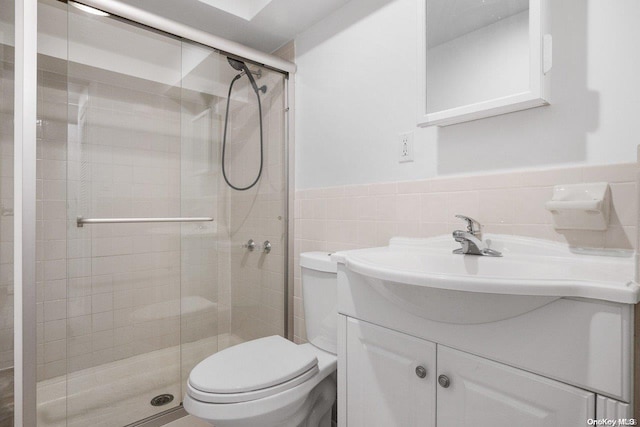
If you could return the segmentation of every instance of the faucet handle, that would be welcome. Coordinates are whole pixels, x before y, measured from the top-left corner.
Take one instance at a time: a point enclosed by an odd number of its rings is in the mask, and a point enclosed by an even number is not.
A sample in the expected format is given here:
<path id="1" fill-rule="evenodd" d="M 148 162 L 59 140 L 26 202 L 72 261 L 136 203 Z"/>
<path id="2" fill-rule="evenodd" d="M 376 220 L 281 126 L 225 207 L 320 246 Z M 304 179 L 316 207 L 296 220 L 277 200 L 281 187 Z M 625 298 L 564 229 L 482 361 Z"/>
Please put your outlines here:
<path id="1" fill-rule="evenodd" d="M 481 227 L 482 227 L 480 223 L 474 219 L 463 215 L 456 215 L 454 216 L 467 222 L 467 231 L 477 237 L 481 234 Z"/>

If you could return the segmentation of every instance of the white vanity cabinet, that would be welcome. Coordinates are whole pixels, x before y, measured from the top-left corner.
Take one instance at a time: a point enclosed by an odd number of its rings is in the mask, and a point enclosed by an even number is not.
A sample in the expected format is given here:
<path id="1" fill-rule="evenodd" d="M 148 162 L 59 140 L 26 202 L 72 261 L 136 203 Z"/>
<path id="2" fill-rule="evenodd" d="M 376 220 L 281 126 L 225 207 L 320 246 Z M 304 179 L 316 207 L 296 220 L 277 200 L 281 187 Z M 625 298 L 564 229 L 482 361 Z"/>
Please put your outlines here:
<path id="1" fill-rule="evenodd" d="M 436 363 L 436 347 L 434 343 L 354 319 L 348 319 L 346 328 L 347 364 L 347 425 L 351 427 L 392 426 L 418 426 L 435 427 Z"/>
<path id="2" fill-rule="evenodd" d="M 595 417 L 595 394 L 587 391 L 504 365 L 443 346 L 438 346 L 438 374 L 443 384 L 438 386 L 437 395 L 437 426 L 462 427 L 466 426 L 481 427 L 517 426 L 522 427 L 580 426 L 587 425 L 587 420 Z"/>
<path id="3" fill-rule="evenodd" d="M 425 340 L 342 315 L 346 359 L 343 367 L 346 386 L 340 408 L 346 408 L 341 427 L 367 426 L 404 427 L 422 426 L 457 427 L 497 427 L 506 426 L 535 427 L 586 426 L 587 419 L 595 418 L 596 395 L 590 392 Z"/>
<path id="4" fill-rule="evenodd" d="M 634 275 L 634 254 L 616 258 L 576 253 L 557 243 L 515 236 L 484 235 L 504 257 L 461 255 L 454 252 L 460 244 L 447 235 L 424 239 L 393 238 L 388 246 L 333 253 L 332 258 L 337 262 L 338 360 L 338 419 L 340 427 L 366 426 L 509 427 L 574 427 L 596 424 L 603 419 L 631 419 L 633 411 L 634 337 L 634 306 L 640 302 L 640 285 L 628 279 Z M 617 425 L 633 425 L 634 419 Z"/>

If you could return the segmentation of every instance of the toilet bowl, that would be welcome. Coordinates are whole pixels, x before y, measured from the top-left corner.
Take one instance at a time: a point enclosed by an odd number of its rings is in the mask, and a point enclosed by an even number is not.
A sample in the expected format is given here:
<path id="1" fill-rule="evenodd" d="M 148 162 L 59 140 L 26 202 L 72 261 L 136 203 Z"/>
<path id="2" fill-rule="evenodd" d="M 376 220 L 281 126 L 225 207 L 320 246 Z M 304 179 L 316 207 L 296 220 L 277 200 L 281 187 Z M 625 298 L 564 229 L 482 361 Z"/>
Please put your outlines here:
<path id="1" fill-rule="evenodd" d="M 225 349 L 203 360 L 191 371 L 183 404 L 188 413 L 218 427 L 274 427 L 278 426 L 331 427 L 331 410 L 336 397 L 336 383 L 333 375 L 337 367 L 336 349 L 337 317 L 337 267 L 324 252 L 301 253 L 302 282 L 306 319 L 308 343 L 297 345 L 279 336 L 266 337 L 250 341 Z"/>

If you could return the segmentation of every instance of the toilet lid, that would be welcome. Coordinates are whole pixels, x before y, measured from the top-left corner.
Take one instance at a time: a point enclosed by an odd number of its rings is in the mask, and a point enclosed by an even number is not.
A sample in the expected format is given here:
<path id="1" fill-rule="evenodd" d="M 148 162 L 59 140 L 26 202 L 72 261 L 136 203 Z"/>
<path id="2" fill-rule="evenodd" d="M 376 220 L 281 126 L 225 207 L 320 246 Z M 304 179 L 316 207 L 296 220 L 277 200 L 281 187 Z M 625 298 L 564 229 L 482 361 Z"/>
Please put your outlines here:
<path id="1" fill-rule="evenodd" d="M 299 346 L 279 336 L 272 336 L 243 343 L 223 350 L 207 358 L 198 364 L 191 372 L 189 378 L 189 385 L 194 389 L 204 393 L 223 394 L 238 394 L 251 392 L 272 387 L 289 381 L 317 367 L 317 359 L 314 353 L 303 346 Z"/>

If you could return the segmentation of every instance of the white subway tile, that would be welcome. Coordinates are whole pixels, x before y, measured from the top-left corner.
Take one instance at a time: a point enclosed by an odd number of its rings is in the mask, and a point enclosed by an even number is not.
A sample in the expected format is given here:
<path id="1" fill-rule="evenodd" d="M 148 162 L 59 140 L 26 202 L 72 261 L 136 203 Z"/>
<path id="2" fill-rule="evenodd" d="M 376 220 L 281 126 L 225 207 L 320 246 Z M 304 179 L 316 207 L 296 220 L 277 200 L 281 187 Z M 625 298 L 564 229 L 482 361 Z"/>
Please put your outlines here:
<path id="1" fill-rule="evenodd" d="M 113 348 L 114 344 L 114 330 L 112 329 L 102 331 L 92 334 L 92 347 L 94 352 L 103 350 Z"/>
<path id="2" fill-rule="evenodd" d="M 396 197 L 395 201 L 396 207 L 396 219 L 400 221 L 414 221 L 417 223 L 421 217 L 421 199 L 419 194 L 401 194 Z"/>
<path id="3" fill-rule="evenodd" d="M 42 379 L 50 379 L 62 376 L 66 374 L 66 359 L 61 359 L 55 361 L 44 364 L 43 371 L 43 375 Z"/>
<path id="4" fill-rule="evenodd" d="M 67 318 L 66 300 L 58 300 L 54 301 L 45 301 L 43 306 L 44 312 L 44 316 L 43 320 L 46 322 L 63 319 Z"/>
<path id="5" fill-rule="evenodd" d="M 65 359 L 67 354 L 67 341 L 64 339 L 56 341 L 45 342 L 44 347 L 44 360 L 45 364 L 55 361 Z"/>
<path id="6" fill-rule="evenodd" d="M 377 223 L 374 221 L 358 221 L 356 226 L 357 230 L 357 239 L 356 243 L 367 246 L 375 246 L 377 239 Z"/>
<path id="7" fill-rule="evenodd" d="M 369 186 L 367 185 L 351 185 L 349 186 L 345 186 L 344 189 L 344 193 L 345 197 L 360 197 L 369 195 Z"/>
<path id="8" fill-rule="evenodd" d="M 69 298 L 67 303 L 68 315 L 69 318 L 87 315 L 91 314 L 91 296 L 83 296 L 85 297 Z"/>
<path id="9" fill-rule="evenodd" d="M 477 220 L 484 224 L 512 224 L 514 221 L 514 213 L 515 209 L 514 198 L 514 192 L 511 190 L 506 190 L 483 190 L 478 193 L 479 205 L 479 210 Z"/>
<path id="10" fill-rule="evenodd" d="M 397 223 L 395 222 L 380 221 L 376 223 L 376 229 L 375 246 L 383 246 L 388 245 L 389 241 L 392 237 L 397 236 Z"/>
<path id="11" fill-rule="evenodd" d="M 473 189 L 472 180 L 466 177 L 438 177 L 440 178 L 435 178 L 430 181 L 430 192 L 438 193 L 439 192 L 444 192 L 448 193 L 452 192 L 467 191 Z"/>
<path id="12" fill-rule="evenodd" d="M 62 279 L 60 280 L 56 280 L 48 281 L 44 282 L 44 301 L 62 300 L 67 298 L 67 285 L 66 280 Z"/>
<path id="13" fill-rule="evenodd" d="M 513 179 L 523 187 L 545 187 L 566 184 L 574 184 L 583 182 L 583 177 L 584 169 L 581 167 L 574 167 L 570 168 L 545 169 L 532 171 L 518 172 L 513 175 Z"/>
<path id="14" fill-rule="evenodd" d="M 457 192 L 447 193 L 446 207 L 447 215 L 447 221 L 456 222 L 455 215 L 463 215 L 474 218 L 479 218 L 479 193 L 475 191 L 463 191 L 461 192 Z"/>
<path id="15" fill-rule="evenodd" d="M 106 311 L 104 312 L 92 314 L 92 332 L 94 333 L 102 331 L 109 330 L 114 328 L 114 311 Z"/>
<path id="16" fill-rule="evenodd" d="M 69 337 L 77 337 L 91 333 L 91 315 L 83 315 L 85 316 L 71 317 L 67 320 L 67 333 Z"/>
<path id="17" fill-rule="evenodd" d="M 66 339 L 67 327 L 66 323 L 67 323 L 66 319 L 59 319 L 61 320 L 49 321 L 44 322 L 43 336 L 44 342 L 48 342 L 62 340 Z"/>
<path id="18" fill-rule="evenodd" d="M 430 191 L 430 180 L 420 180 L 418 181 L 403 181 L 397 183 L 397 193 L 400 194 L 427 193 Z"/>
<path id="19" fill-rule="evenodd" d="M 511 191 L 512 196 L 511 201 L 514 209 L 513 220 L 513 224 L 550 224 L 552 221 L 551 213 L 545 209 L 545 203 L 551 199 L 553 194 L 553 187 L 523 187 Z"/>
<path id="20" fill-rule="evenodd" d="M 113 301 L 113 293 L 100 293 L 102 294 L 92 295 L 92 313 L 99 313 L 113 310 L 114 306 Z"/>
<path id="21" fill-rule="evenodd" d="M 636 226 L 623 226 L 613 225 L 608 228 L 605 237 L 605 247 L 611 249 L 620 249 L 631 250 L 635 249 L 636 241 Z"/>
<path id="22" fill-rule="evenodd" d="M 64 259 L 57 259 L 59 260 L 44 261 L 44 279 L 48 281 L 52 281 L 60 279 L 65 279 L 67 276 L 67 261 Z"/>
<path id="23" fill-rule="evenodd" d="M 632 163 L 597 166 L 584 167 L 584 182 L 603 182 L 616 183 L 635 182 L 638 171 L 638 166 L 636 162 Z"/>
<path id="24" fill-rule="evenodd" d="M 613 225 L 631 226 L 636 224 L 638 220 L 638 211 L 637 207 L 638 203 L 636 199 L 636 185 L 634 181 L 633 183 L 613 184 L 610 185 L 612 200 L 612 208 L 610 222 Z"/>
<path id="25" fill-rule="evenodd" d="M 558 230 L 558 232 L 570 246 L 580 248 L 605 248 L 605 239 L 606 233 L 602 231 L 574 230 Z"/>
<path id="26" fill-rule="evenodd" d="M 446 209 L 447 197 L 447 193 L 434 193 L 428 194 L 421 195 L 420 202 L 420 218 L 421 222 L 431 222 L 436 223 L 443 222 L 447 222 L 448 218 Z"/>
<path id="27" fill-rule="evenodd" d="M 445 223 L 420 223 L 419 237 L 432 237 L 441 235 L 451 233 L 452 228 Z"/>
<path id="28" fill-rule="evenodd" d="M 381 221 L 394 221 L 398 219 L 398 215 L 397 208 L 398 210 L 397 199 L 398 196 L 394 195 L 387 196 L 379 196 L 375 198 L 375 215 L 374 219 Z"/>
<path id="29" fill-rule="evenodd" d="M 382 183 L 370 184 L 369 187 L 368 193 L 373 196 L 378 195 L 390 195 L 398 193 L 397 187 L 397 183 L 393 182 L 389 183 Z"/>
<path id="30" fill-rule="evenodd" d="M 371 196 L 365 197 L 359 197 L 355 198 L 355 206 L 351 209 L 355 209 L 357 213 L 356 219 L 365 220 L 369 220 L 376 219 L 378 215 L 377 207 L 378 208 L 376 197 Z"/>

